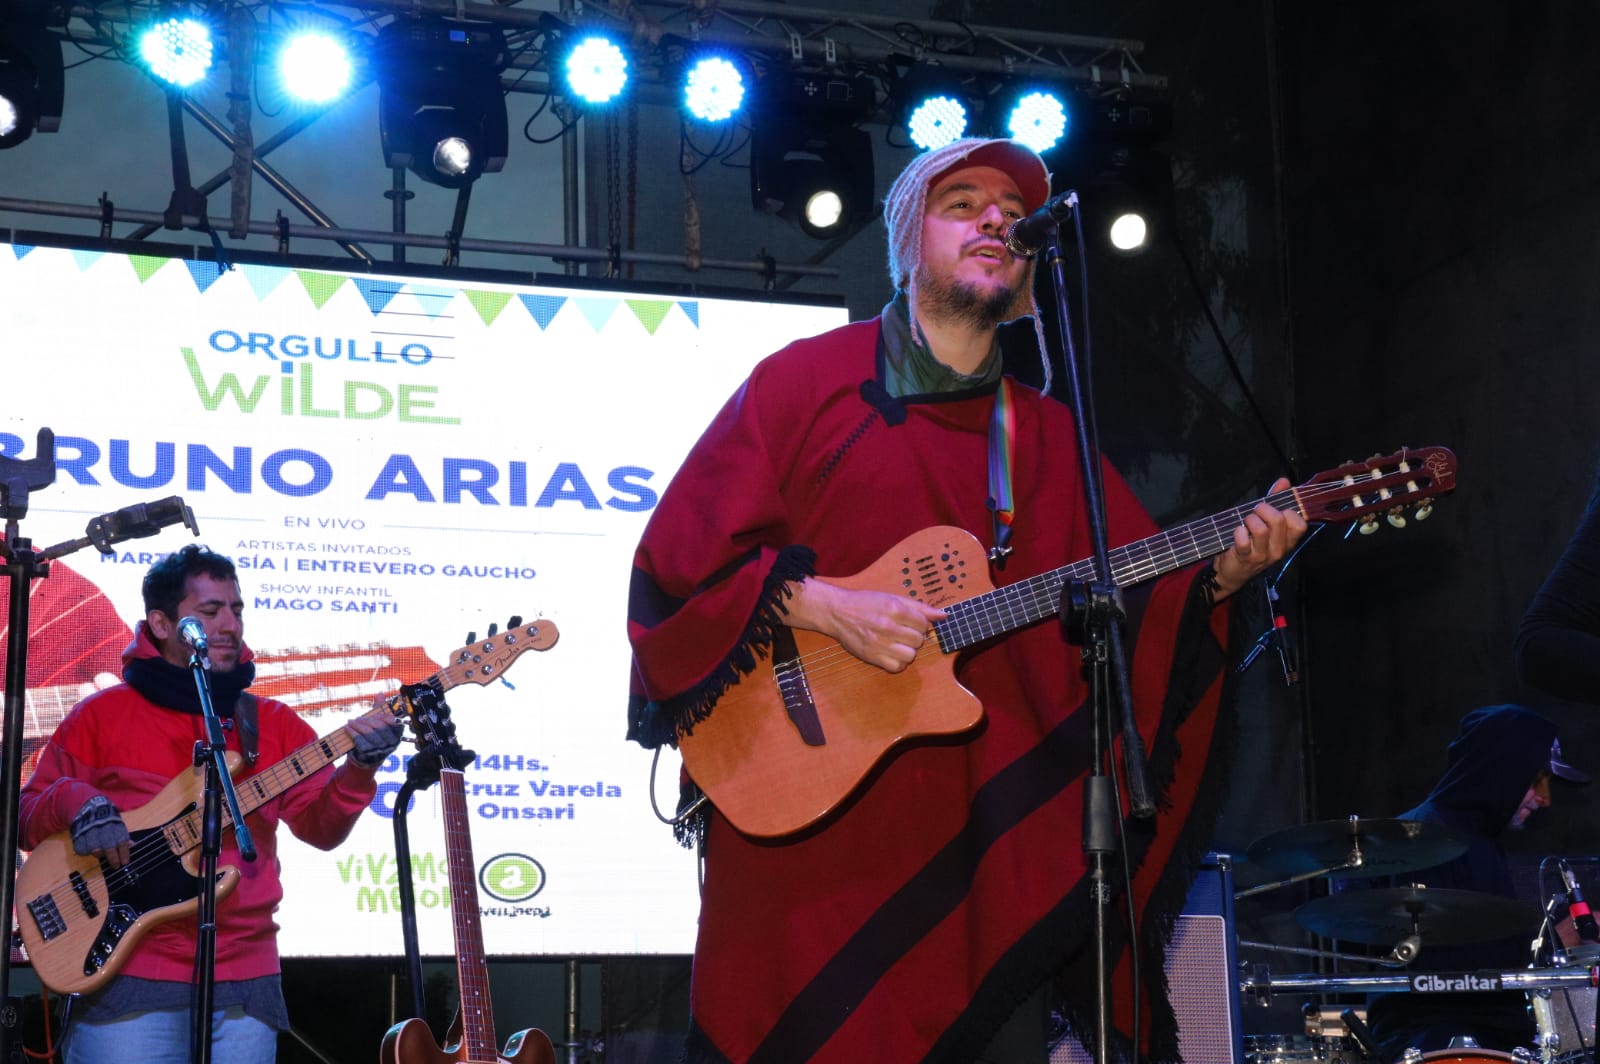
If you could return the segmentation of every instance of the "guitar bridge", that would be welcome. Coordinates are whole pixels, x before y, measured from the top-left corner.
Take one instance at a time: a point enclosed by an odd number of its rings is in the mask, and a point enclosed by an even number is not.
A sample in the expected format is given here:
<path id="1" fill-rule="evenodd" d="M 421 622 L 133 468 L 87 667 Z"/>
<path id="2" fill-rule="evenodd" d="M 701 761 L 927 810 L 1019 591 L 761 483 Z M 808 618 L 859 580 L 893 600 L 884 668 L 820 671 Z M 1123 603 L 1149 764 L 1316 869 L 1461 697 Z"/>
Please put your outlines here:
<path id="1" fill-rule="evenodd" d="M 808 746 L 824 746 L 826 740 L 792 630 L 784 626 L 775 632 L 772 647 L 775 678 L 788 716 Z"/>

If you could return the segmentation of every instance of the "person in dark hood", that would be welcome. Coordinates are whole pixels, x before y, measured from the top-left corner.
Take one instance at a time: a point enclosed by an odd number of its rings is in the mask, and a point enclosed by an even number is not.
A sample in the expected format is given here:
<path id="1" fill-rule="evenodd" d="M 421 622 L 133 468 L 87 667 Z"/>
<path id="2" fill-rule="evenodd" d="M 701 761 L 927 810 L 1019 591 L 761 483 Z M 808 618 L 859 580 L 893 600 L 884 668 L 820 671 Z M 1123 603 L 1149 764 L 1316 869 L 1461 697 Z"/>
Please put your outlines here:
<path id="1" fill-rule="evenodd" d="M 1447 768 L 1424 801 L 1398 818 L 1441 823 L 1469 843 L 1467 851 L 1452 861 L 1400 877 L 1407 883 L 1516 898 L 1503 840 L 1507 832 L 1521 831 L 1536 812 L 1552 804 L 1552 783 L 1585 784 L 1591 777 L 1562 760 L 1555 723 L 1519 704 L 1476 708 L 1462 718 L 1457 735 L 1447 747 Z M 1453 1039 L 1472 1038 L 1479 1047 L 1504 1051 L 1533 1045 L 1535 1033 L 1525 993 L 1509 992 L 1434 994 L 1401 993 L 1375 996 L 1369 1004 L 1368 1025 L 1387 1059 L 1397 1059 L 1409 1048 L 1431 1051 L 1448 1047 Z M 1509 970 L 1526 967 L 1530 958 L 1530 934 L 1455 946 L 1431 946 L 1424 940 L 1417 971 Z"/>

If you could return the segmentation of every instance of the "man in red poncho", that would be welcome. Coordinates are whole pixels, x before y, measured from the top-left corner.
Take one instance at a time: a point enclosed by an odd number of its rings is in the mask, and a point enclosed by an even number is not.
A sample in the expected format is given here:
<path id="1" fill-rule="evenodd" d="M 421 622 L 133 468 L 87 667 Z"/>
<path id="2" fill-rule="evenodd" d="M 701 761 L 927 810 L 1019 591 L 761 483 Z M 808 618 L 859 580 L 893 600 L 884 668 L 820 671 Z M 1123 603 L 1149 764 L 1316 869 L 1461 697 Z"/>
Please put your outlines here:
<path id="1" fill-rule="evenodd" d="M 629 736 L 647 746 L 678 742 L 698 724 L 748 707 L 716 704 L 791 628 L 823 633 L 861 661 L 892 674 L 910 670 L 944 612 L 891 587 L 845 587 L 826 578 L 862 572 L 908 535 L 933 525 L 955 525 L 1010 553 L 987 574 L 1003 587 L 1091 556 L 1069 410 L 1003 375 L 996 325 L 1033 311 L 1030 264 L 1006 250 L 1006 226 L 1042 206 L 1051 190 L 1043 160 L 1015 141 L 964 140 L 917 157 L 884 200 L 895 296 L 879 317 L 793 344 L 762 362 L 711 423 L 664 495 L 638 547 L 629 602 L 634 664 Z M 775 839 L 743 835 L 714 804 L 699 813 L 705 881 L 692 987 L 689 1061 L 1043 1061 L 1047 1016 L 1041 987 L 1082 954 L 1091 914 L 1081 844 L 1083 778 L 1089 766 L 1088 690 L 1076 650 L 1064 644 L 1054 624 L 1036 623 L 982 643 L 961 656 L 956 677 L 982 702 L 983 722 L 954 738 L 894 747 L 855 792 L 807 830 Z M 1206 836 L 1183 832 L 1196 805 L 1215 807 L 1217 787 L 1202 771 L 1226 733 L 1218 727 L 1226 610 L 1212 608 L 1286 553 L 1306 527 L 1300 515 L 1259 505 L 1212 564 L 1179 570 L 1129 593 L 1124 603 L 1134 702 L 1166 813 L 1129 844 L 1139 905 L 1171 919 Z M 1108 468 L 1104 491 L 1111 545 L 1126 544 L 1156 531 L 1126 485 Z M 1169 1009 L 1148 1034 L 1153 1054 L 1176 1059 Z M 1083 1027 L 1090 1001 L 1071 1001 L 1068 1011 Z"/>

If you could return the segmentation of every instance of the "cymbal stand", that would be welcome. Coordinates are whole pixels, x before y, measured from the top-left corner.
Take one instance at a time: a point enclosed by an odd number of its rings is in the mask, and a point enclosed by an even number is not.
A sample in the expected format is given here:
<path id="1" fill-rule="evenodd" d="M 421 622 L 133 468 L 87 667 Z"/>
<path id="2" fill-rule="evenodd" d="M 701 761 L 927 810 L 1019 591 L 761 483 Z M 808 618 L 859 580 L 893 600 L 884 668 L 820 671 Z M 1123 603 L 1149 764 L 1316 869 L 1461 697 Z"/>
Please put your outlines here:
<path id="1" fill-rule="evenodd" d="M 1324 959 L 1346 960 L 1388 968 L 1404 968 L 1410 963 L 1391 956 L 1379 957 L 1360 955 L 1328 950 L 1321 950 L 1241 939 L 1236 940 L 1238 947 Z"/>
<path id="2" fill-rule="evenodd" d="M 1347 863 L 1297 874 L 1284 879 L 1254 886 L 1234 893 L 1234 899 L 1237 900 L 1279 888 L 1359 867 L 1359 863 Z"/>

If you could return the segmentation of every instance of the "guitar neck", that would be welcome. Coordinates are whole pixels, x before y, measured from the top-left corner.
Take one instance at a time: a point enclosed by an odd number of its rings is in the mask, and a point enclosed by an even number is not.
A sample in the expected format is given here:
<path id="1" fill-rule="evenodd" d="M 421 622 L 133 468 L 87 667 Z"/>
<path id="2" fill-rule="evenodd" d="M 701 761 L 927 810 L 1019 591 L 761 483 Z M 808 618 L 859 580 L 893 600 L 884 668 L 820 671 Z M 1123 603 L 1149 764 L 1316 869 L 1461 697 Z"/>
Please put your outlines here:
<path id="1" fill-rule="evenodd" d="M 1062 588 L 1069 581 L 1092 581 L 1097 575 L 1095 560 L 1086 559 L 1011 584 L 946 607 L 947 619 L 934 624 L 942 650 L 951 653 L 1059 614 Z M 1258 503 L 1251 502 L 1108 551 L 1112 583 L 1120 588 L 1148 581 L 1225 551 L 1232 543 L 1233 532 Z M 1287 490 L 1265 497 L 1266 503 L 1281 509 L 1299 506 L 1293 490 Z"/>
<path id="2" fill-rule="evenodd" d="M 463 1059 L 474 1061 L 495 1061 L 500 1059 L 497 1050 L 487 965 L 484 953 L 463 771 L 443 766 L 440 772 L 440 790 L 444 817 L 454 939 L 457 956 Z"/>

